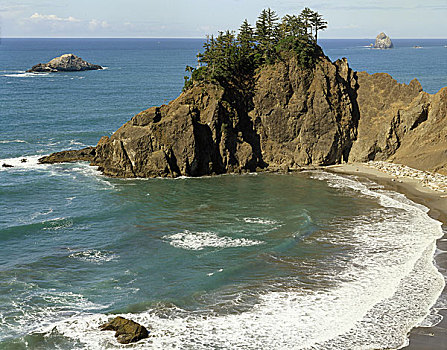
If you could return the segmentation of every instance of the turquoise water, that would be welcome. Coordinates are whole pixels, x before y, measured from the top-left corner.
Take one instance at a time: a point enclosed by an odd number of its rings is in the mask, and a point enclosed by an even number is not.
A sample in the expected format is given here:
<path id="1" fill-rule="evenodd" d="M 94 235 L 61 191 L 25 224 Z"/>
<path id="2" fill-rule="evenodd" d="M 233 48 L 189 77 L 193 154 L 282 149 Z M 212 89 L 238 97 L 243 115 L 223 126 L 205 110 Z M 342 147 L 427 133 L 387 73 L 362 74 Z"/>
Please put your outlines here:
<path id="1" fill-rule="evenodd" d="M 444 281 L 432 264 L 435 239 L 442 235 L 440 223 L 428 218 L 427 209 L 365 180 L 317 172 L 288 175 L 259 174 L 197 178 L 126 180 L 105 178 L 85 163 L 57 165 L 38 165 L 37 157 L 58 150 L 94 145 L 100 137 L 111 133 L 138 111 L 177 97 L 183 83 L 184 65 L 194 63 L 201 40 L 81 40 L 5 39 L 0 44 L 0 98 L 2 127 L 0 131 L 0 163 L 14 164 L 15 168 L 0 168 L 0 349 L 103 349 L 119 347 L 110 332 L 99 332 L 96 328 L 112 314 L 125 315 L 149 327 L 153 336 L 136 346 L 141 348 L 232 349 L 278 349 L 299 348 L 332 349 L 397 347 L 405 341 L 408 330 L 423 319 L 441 291 Z M 422 49 L 413 49 L 412 41 L 390 53 L 362 48 L 363 41 L 325 41 L 326 52 L 332 59 L 347 55 L 356 70 L 366 66 L 389 72 L 400 81 L 408 83 L 410 74 L 418 75 L 425 89 L 433 93 L 443 86 L 447 70 L 442 61 L 436 74 L 426 66 L 418 65 Z M 38 75 L 24 73 L 25 68 L 69 51 L 108 68 L 102 71 Z M 442 41 L 428 41 L 422 45 L 427 52 L 426 60 L 440 60 L 447 52 Z M 399 52 L 414 63 L 409 73 L 400 63 Z"/>

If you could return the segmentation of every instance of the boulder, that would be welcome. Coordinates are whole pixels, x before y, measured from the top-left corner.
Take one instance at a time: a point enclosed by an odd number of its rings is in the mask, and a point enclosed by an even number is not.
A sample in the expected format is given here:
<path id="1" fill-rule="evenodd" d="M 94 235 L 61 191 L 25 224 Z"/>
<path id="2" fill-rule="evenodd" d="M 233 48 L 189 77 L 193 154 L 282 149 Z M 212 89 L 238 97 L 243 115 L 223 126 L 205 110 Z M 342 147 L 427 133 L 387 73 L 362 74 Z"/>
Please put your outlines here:
<path id="1" fill-rule="evenodd" d="M 118 342 L 122 344 L 127 344 L 139 341 L 139 340 L 147 338 L 149 334 L 148 330 L 143 326 L 131 320 L 126 319 L 119 316 L 104 324 L 99 327 L 102 331 L 108 330 L 115 331 L 115 336 Z"/>
<path id="2" fill-rule="evenodd" d="M 40 63 L 34 66 L 26 72 L 60 72 L 75 71 L 98 70 L 103 69 L 101 66 L 92 64 L 85 61 L 79 57 L 72 54 L 65 54 L 61 56 L 53 59 L 47 63 Z"/>
<path id="3" fill-rule="evenodd" d="M 374 43 L 374 48 L 379 49 L 389 49 L 393 48 L 393 44 L 389 36 L 382 32 L 376 38 L 375 45 Z"/>

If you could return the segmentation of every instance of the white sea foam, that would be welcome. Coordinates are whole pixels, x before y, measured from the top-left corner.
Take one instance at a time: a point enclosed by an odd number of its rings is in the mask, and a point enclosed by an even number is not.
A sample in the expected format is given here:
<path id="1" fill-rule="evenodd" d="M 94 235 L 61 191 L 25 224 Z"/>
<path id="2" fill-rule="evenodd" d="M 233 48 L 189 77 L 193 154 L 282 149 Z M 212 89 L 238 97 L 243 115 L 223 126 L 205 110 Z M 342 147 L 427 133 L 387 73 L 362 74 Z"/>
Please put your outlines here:
<path id="1" fill-rule="evenodd" d="M 79 163 L 73 163 L 73 167 L 68 170 L 70 171 L 65 174 L 73 174 L 73 173 L 88 177 L 88 178 L 96 180 L 97 183 L 102 186 L 101 189 L 105 190 L 116 189 L 116 187 L 108 178 L 101 174 L 96 166 L 91 166 L 87 163 L 77 162 Z M 73 177 L 76 178 L 76 176 Z"/>
<path id="2" fill-rule="evenodd" d="M 79 146 L 86 147 L 88 146 L 83 143 L 75 140 L 70 140 L 69 145 L 74 145 Z"/>
<path id="3" fill-rule="evenodd" d="M 69 255 L 70 258 L 74 258 L 81 261 L 94 263 L 97 264 L 103 264 L 103 263 L 118 259 L 118 255 L 111 252 L 91 249 L 92 250 L 89 250 L 73 253 Z"/>
<path id="4" fill-rule="evenodd" d="M 254 217 L 247 217 L 242 219 L 247 223 L 255 224 L 268 225 L 274 225 L 278 224 L 278 222 L 274 220 L 265 219 L 261 218 Z"/>
<path id="5" fill-rule="evenodd" d="M 0 159 L 0 171 L 7 171 L 11 172 L 22 171 L 42 171 L 49 172 L 50 176 L 65 177 L 70 177 L 75 180 L 78 175 L 84 176 L 94 180 L 99 185 L 101 190 L 109 190 L 113 189 L 116 190 L 116 186 L 107 178 L 101 174 L 96 166 L 91 166 L 85 162 L 77 162 L 69 164 L 41 164 L 37 161 L 45 155 L 33 155 L 31 156 L 27 156 L 12 158 Z M 2 167 L 3 164 L 11 165 L 13 167 Z M 26 162 L 21 161 L 26 159 Z"/>
<path id="6" fill-rule="evenodd" d="M 43 164 L 38 164 L 38 159 L 42 157 L 42 155 L 34 155 L 30 156 L 26 156 L 13 158 L 0 159 L 0 171 L 9 171 L 14 170 L 14 171 L 18 170 L 22 171 L 24 170 L 39 169 L 43 169 L 48 168 L 49 165 Z M 2 167 L 3 164 L 12 165 L 13 168 Z M 27 162 L 23 162 L 24 158 Z"/>
<path id="7" fill-rule="evenodd" d="M 1 76 L 8 77 L 20 78 L 37 77 L 45 77 L 51 74 L 49 73 L 35 73 L 22 71 L 18 71 L 16 72 L 12 72 L 8 74 L 4 74 Z"/>
<path id="8" fill-rule="evenodd" d="M 132 346 L 141 349 L 172 349 L 176 348 L 197 349 L 223 348 L 228 349 L 355 349 L 396 348 L 406 343 L 408 330 L 427 319 L 428 311 L 438 297 L 444 285 L 444 280 L 433 264 L 435 240 L 442 235 L 441 224 L 427 216 L 427 208 L 413 203 L 402 196 L 381 190 L 372 190 L 354 179 L 336 175 L 318 173 L 313 176 L 344 192 L 355 191 L 377 200 L 382 207 L 339 224 L 334 223 L 332 232 L 315 238 L 324 242 L 350 244 L 353 251 L 344 268 L 328 277 L 331 281 L 331 287 L 314 290 L 303 289 L 269 292 L 259 295 L 259 302 L 248 311 L 219 315 L 215 313 L 191 313 L 175 307 L 165 317 L 158 316 L 156 308 L 143 313 L 123 315 L 151 328 L 151 337 Z M 109 318 L 104 314 L 72 316 L 46 327 L 48 332 L 54 327 L 60 333 L 82 344 L 88 349 L 119 348 L 111 332 L 100 332 L 97 327 Z M 233 239 L 227 241 L 213 233 L 197 233 L 186 231 L 180 234 L 163 237 L 172 243 L 177 242 L 183 249 L 201 249 L 208 246 L 232 245 Z"/>
<path id="9" fill-rule="evenodd" d="M 41 211 L 33 213 L 31 216 L 31 220 L 33 220 L 37 218 L 38 217 L 42 216 L 46 216 L 52 213 L 53 213 L 53 208 L 49 208 L 49 209 L 45 211 Z"/>
<path id="10" fill-rule="evenodd" d="M 46 224 L 46 227 L 43 228 L 43 230 L 55 231 L 72 227 L 73 225 L 73 220 L 64 218 L 60 218 L 55 218 L 42 222 Z"/>
<path id="11" fill-rule="evenodd" d="M 0 140 L 0 144 L 16 143 L 27 143 L 27 141 L 18 139 L 14 139 L 16 140 Z"/>
<path id="12" fill-rule="evenodd" d="M 46 331 L 51 330 L 55 322 L 60 321 L 61 317 L 79 317 L 83 318 L 86 312 L 98 311 L 106 308 L 110 305 L 102 305 L 93 303 L 81 295 L 76 293 L 59 291 L 39 288 L 36 284 L 12 280 L 9 284 L 19 284 L 22 291 L 20 297 L 11 301 L 11 305 L 10 312 L 0 315 L 2 322 L 2 335 L 6 337 L 10 336 L 14 337 L 35 332 Z"/>
<path id="13" fill-rule="evenodd" d="M 242 247 L 258 245 L 262 244 L 262 241 L 252 240 L 241 238 L 232 238 L 225 236 L 220 236 L 212 232 L 197 232 L 185 230 L 185 231 L 176 234 L 163 236 L 164 239 L 170 241 L 170 244 L 175 247 L 190 250 L 202 250 L 207 247 L 214 248 L 219 248 Z"/>

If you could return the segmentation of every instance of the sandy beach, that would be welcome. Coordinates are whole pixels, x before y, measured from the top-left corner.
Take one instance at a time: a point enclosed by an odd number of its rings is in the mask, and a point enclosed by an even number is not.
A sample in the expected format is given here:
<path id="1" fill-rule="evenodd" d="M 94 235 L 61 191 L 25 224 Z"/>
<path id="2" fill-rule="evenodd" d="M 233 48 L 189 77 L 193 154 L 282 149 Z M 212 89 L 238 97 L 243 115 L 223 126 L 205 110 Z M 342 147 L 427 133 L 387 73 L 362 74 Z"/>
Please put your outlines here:
<path id="1" fill-rule="evenodd" d="M 400 165 L 384 162 L 371 162 L 369 163 L 347 164 L 331 166 L 325 170 L 340 173 L 365 177 L 378 183 L 388 189 L 396 191 L 405 195 L 410 199 L 427 207 L 430 209 L 429 215 L 433 218 L 442 222 L 444 232 L 447 232 L 447 176 L 436 174 L 427 173 Z M 412 350 L 428 350 L 447 349 L 447 310 L 441 310 L 440 313 L 444 317 L 442 321 L 433 327 L 417 327 L 412 330 L 409 337 L 410 344 L 403 349 Z M 435 259 L 439 271 L 445 276 L 447 275 L 447 258 L 446 254 L 436 254 Z M 440 251 L 447 251 L 447 233 L 442 238 L 438 240 L 437 246 Z M 447 289 L 445 287 L 441 297 L 444 298 L 447 296 Z"/>

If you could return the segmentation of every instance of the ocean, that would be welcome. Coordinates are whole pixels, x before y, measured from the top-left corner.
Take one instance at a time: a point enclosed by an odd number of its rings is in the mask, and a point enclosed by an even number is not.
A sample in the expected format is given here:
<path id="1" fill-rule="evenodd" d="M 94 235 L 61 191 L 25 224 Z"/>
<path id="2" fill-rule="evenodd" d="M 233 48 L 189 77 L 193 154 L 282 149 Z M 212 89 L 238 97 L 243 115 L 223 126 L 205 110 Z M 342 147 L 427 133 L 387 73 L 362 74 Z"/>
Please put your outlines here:
<path id="1" fill-rule="evenodd" d="M 149 349 L 365 349 L 399 348 L 406 343 L 408 330 L 419 324 L 428 324 L 438 318 L 429 312 L 444 287 L 444 278 L 433 264 L 436 240 L 443 235 L 441 223 L 427 216 L 428 209 L 365 179 L 316 171 L 285 175 L 269 174 L 226 175 L 213 177 L 166 179 L 115 179 L 105 177 L 86 163 L 39 165 L 37 159 L 52 152 L 95 145 L 101 136 L 110 135 L 138 111 L 176 99 L 182 89 L 185 65 L 194 65 L 204 40 L 198 39 L 2 39 L 0 45 L 0 163 L 12 164 L 14 168 L 0 168 L 0 349 L 120 349 L 112 332 L 100 332 L 97 327 L 117 313 L 141 323 L 151 331 L 149 338 L 130 347 Z M 321 40 L 320 44 L 331 59 L 347 57 L 351 67 L 356 71 L 386 72 L 404 84 L 417 77 L 426 92 L 435 93 L 447 84 L 447 40 L 394 40 L 395 49 L 383 51 L 365 48 L 374 40 Z M 25 73 L 26 69 L 65 53 L 73 53 L 90 62 L 107 67 L 101 71 L 41 74 Z"/>

